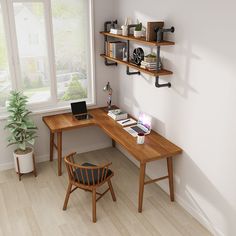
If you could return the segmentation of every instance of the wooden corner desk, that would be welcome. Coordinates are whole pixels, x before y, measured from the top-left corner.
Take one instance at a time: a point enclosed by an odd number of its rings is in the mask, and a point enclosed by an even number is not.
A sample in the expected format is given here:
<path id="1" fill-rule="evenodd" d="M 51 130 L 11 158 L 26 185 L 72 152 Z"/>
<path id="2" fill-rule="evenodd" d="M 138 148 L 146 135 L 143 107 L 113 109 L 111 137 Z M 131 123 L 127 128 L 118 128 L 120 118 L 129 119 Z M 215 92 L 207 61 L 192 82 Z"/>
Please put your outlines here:
<path id="1" fill-rule="evenodd" d="M 112 143 L 114 147 L 116 142 L 125 148 L 134 158 L 140 162 L 139 188 L 138 211 L 142 212 L 143 199 L 144 185 L 156 182 L 165 179 L 169 179 L 170 201 L 174 201 L 173 167 L 172 161 L 172 157 L 182 152 L 181 148 L 178 147 L 157 133 L 153 131 L 145 137 L 145 143 L 141 145 L 136 144 L 136 139 L 123 129 L 118 123 L 108 116 L 104 109 L 105 108 L 95 108 L 88 111 L 94 117 L 89 120 L 76 120 L 71 113 L 60 114 L 42 117 L 44 122 L 50 130 L 50 161 L 53 161 L 53 152 L 54 146 L 57 150 L 58 160 L 58 175 L 62 175 L 62 132 L 68 130 L 89 126 L 97 125 L 112 139 Z M 167 175 L 156 179 L 145 181 L 146 163 L 153 161 L 162 159 L 166 157 L 168 174 Z M 54 135 L 57 134 L 57 144 L 54 143 Z"/>

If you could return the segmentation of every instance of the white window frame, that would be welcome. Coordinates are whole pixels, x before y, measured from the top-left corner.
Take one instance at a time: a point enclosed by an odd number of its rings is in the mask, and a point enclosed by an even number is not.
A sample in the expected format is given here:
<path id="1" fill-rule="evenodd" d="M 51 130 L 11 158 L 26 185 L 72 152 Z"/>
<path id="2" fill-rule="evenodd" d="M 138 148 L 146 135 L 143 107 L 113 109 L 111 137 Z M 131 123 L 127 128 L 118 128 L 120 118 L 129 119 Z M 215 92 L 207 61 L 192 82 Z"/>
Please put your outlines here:
<path id="1" fill-rule="evenodd" d="M 29 104 L 29 109 L 33 111 L 33 113 L 41 113 L 48 112 L 65 110 L 70 108 L 70 101 L 64 102 L 58 102 L 57 95 L 57 86 L 56 73 L 55 54 L 53 33 L 52 10 L 51 5 L 51 1 L 47 0 L 0 0 L 1 5 L 3 10 L 3 16 L 4 28 L 6 36 L 6 40 L 11 81 L 13 90 L 21 88 L 20 81 L 21 81 L 20 76 L 21 76 L 19 55 L 18 52 L 17 38 L 13 5 L 13 3 L 18 2 L 38 2 L 43 3 L 44 7 L 44 12 L 45 28 L 48 58 L 49 64 L 50 84 L 50 88 L 51 96 L 49 101 L 42 102 Z M 88 65 L 89 66 L 88 91 L 88 100 L 87 105 L 89 106 L 96 105 L 95 80 L 95 64 L 94 41 L 94 21 L 93 14 L 94 16 L 93 0 L 88 0 L 89 4 L 88 15 L 89 13 L 89 37 L 90 41 L 89 48 L 90 53 Z M 1 107 L 0 111 L 4 118 L 6 115 L 6 108 Z M 0 119 L 2 116 L 0 114 Z"/>

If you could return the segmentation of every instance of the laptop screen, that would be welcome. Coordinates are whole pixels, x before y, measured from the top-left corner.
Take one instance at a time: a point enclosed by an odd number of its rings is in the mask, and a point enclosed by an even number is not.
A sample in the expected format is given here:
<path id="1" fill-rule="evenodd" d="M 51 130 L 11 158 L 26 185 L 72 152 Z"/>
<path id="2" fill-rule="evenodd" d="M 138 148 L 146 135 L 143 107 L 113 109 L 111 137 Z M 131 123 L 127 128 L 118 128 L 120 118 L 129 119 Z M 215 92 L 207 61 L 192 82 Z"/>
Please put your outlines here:
<path id="1" fill-rule="evenodd" d="M 142 112 L 139 114 L 138 123 L 139 124 L 140 124 L 144 126 L 149 130 L 151 130 L 151 117 L 146 114 Z"/>
<path id="2" fill-rule="evenodd" d="M 87 113 L 87 109 L 86 102 L 84 101 L 79 102 L 71 103 L 71 107 L 72 113 L 73 115 L 77 115 L 85 113 Z"/>

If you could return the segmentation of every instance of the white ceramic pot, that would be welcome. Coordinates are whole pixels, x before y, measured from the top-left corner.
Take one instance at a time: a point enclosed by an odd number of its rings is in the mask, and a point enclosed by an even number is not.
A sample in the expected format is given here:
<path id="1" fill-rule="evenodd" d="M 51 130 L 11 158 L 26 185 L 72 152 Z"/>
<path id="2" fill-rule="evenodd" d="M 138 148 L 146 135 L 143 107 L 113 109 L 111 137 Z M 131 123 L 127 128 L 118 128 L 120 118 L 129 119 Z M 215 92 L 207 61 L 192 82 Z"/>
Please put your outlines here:
<path id="1" fill-rule="evenodd" d="M 134 30 L 134 36 L 135 38 L 139 38 L 143 36 L 143 31 L 138 31 Z"/>
<path id="2" fill-rule="evenodd" d="M 33 150 L 32 148 L 28 148 L 31 150 L 25 154 L 18 154 L 15 149 L 13 154 L 14 156 L 14 163 L 16 172 L 18 172 L 17 161 L 17 157 L 19 161 L 20 173 L 24 174 L 25 173 L 29 173 L 33 171 L 34 170 L 33 157 Z"/>

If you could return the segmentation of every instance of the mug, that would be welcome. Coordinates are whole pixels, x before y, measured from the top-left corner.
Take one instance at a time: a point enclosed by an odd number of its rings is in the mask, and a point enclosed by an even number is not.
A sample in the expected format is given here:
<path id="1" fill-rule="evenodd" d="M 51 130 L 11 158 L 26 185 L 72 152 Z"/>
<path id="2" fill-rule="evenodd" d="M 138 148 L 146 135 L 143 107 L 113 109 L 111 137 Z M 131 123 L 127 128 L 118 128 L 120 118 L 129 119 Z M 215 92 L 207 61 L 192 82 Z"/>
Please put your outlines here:
<path id="1" fill-rule="evenodd" d="M 138 133 L 137 138 L 137 144 L 144 144 L 145 138 L 145 137 L 144 133 Z"/>

